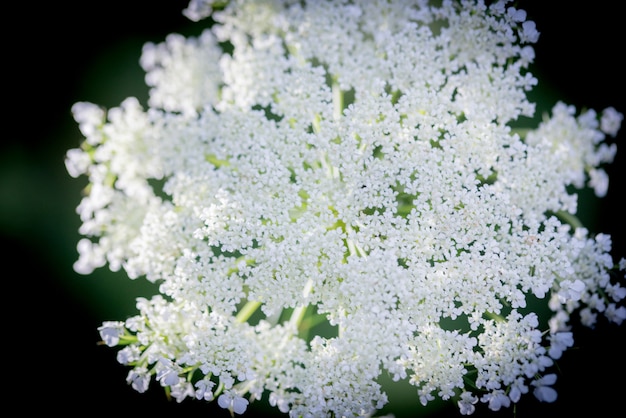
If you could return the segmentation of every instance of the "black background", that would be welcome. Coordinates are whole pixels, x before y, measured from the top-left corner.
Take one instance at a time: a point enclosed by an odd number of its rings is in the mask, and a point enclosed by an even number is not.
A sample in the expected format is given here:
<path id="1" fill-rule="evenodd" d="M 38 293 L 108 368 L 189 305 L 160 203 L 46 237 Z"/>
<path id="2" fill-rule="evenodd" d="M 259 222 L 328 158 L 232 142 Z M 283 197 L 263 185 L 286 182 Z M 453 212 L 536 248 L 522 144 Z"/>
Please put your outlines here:
<path id="1" fill-rule="evenodd" d="M 114 350 L 97 345 L 97 326 L 121 309 L 97 298 L 104 279 L 112 287 L 128 279 L 112 275 L 79 276 L 72 271 L 79 222 L 74 212 L 83 183 L 69 178 L 62 163 L 66 150 L 77 146 L 82 139 L 69 111 L 76 101 L 91 101 L 109 107 L 118 105 L 126 96 L 146 97 L 146 90 L 135 83 L 143 76 L 138 61 L 142 44 L 147 41 L 160 42 L 169 32 L 195 33 L 199 30 L 180 14 L 187 1 L 152 2 L 147 0 L 94 2 L 71 1 L 57 2 L 15 2 L 3 7 L 3 125 L 9 128 L 0 142 L 0 232 L 2 240 L 4 330 L 2 340 L 5 362 L 3 408 L 23 414 L 40 411 L 63 414 L 125 416 L 198 413 L 208 417 L 228 417 L 227 411 L 199 401 L 168 402 L 158 387 L 140 395 L 125 384 L 126 369 L 116 363 Z M 542 33 L 536 48 L 536 73 L 549 96 L 575 105 L 579 109 L 613 106 L 626 115 L 624 99 L 624 25 L 617 3 L 604 0 L 586 3 L 557 2 L 519 1 Z M 559 363 L 558 400 L 552 404 L 540 404 L 529 394 L 516 407 L 517 418 L 527 418 L 538 412 L 548 415 L 587 411 L 607 417 L 619 415 L 625 386 L 620 378 L 625 375 L 624 326 L 599 324 L 594 332 L 578 326 L 575 330 L 577 348 L 566 353 Z M 623 208 L 625 151 L 624 128 L 617 138 L 618 154 L 615 163 L 607 168 L 611 179 L 608 196 L 598 203 L 598 215 L 590 224 L 592 231 L 612 234 L 615 258 L 626 254 Z M 119 299 L 123 311 L 133 311 L 129 302 L 143 289 L 139 283 L 120 292 Z M 474 416 L 514 417 L 513 408 L 485 414 L 484 404 Z M 457 416 L 454 407 L 442 410 L 440 416 Z M 402 416 L 417 416 L 408 410 Z"/>

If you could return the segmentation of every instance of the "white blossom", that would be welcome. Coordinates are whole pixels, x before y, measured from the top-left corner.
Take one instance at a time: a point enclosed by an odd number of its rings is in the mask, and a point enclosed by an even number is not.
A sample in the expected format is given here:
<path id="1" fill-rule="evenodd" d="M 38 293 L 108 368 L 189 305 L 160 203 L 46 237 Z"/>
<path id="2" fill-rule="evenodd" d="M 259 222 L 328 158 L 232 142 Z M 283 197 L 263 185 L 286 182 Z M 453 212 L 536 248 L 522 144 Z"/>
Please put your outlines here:
<path id="1" fill-rule="evenodd" d="M 85 176 L 90 184 L 76 210 L 81 222 L 75 270 L 86 275 L 103 266 L 158 285 L 158 294 L 137 298 L 137 313 L 123 322 L 106 320 L 98 330 L 106 346 L 121 346 L 117 360 L 131 369 L 126 380 L 136 391 L 145 392 L 153 378 L 179 402 L 189 398 L 215 402 L 235 415 L 244 413 L 252 401 L 267 398 L 270 405 L 293 417 L 371 417 L 389 402 L 383 375 L 415 386 L 417 400 L 426 405 L 437 399 L 454 401 L 463 415 L 472 415 L 480 406 L 496 411 L 516 403 L 532 388 L 539 401 L 555 401 L 553 365 L 574 342 L 571 321 L 576 314 L 590 328 L 602 317 L 619 325 L 626 319 L 624 274 L 626 260 L 612 261 L 610 235 L 592 234 L 577 221 L 578 190 L 590 186 L 599 198 L 608 192 L 607 164 L 612 162 L 617 148 L 605 140 L 618 132 L 624 117 L 614 109 L 580 111 L 559 101 L 538 126 L 512 127 L 535 114 L 535 106 L 526 95 L 539 81 L 529 72 L 540 31 L 510 2 L 399 0 L 385 1 L 191 0 L 183 14 L 204 28 L 197 37 L 172 34 L 159 43 L 146 43 L 140 57 L 150 95 L 146 104 L 131 96 L 110 110 L 82 101 L 71 108 L 85 142 L 68 152 L 65 164 L 70 177 Z M 532 309 L 539 302 L 553 312 L 546 325 Z"/>
<path id="2" fill-rule="evenodd" d="M 569 347 L 573 346 L 574 342 L 573 336 L 572 332 L 556 332 L 558 333 L 551 334 L 549 338 L 551 344 L 549 350 L 549 355 L 554 359 L 559 359 L 564 351 Z"/>
<path id="3" fill-rule="evenodd" d="M 603 132 L 613 137 L 615 137 L 620 128 L 621 124 L 623 120 L 624 116 L 620 113 L 613 107 L 608 107 L 603 111 L 602 116 L 600 120 L 600 126 Z"/>
<path id="4" fill-rule="evenodd" d="M 565 280 L 560 283 L 561 289 L 558 294 L 561 303 L 564 303 L 570 300 L 576 301 L 580 299 L 582 294 L 585 289 L 585 284 L 580 280 L 570 281 L 572 280 Z"/>
<path id="5" fill-rule="evenodd" d="M 533 392 L 536 398 L 540 401 L 549 403 L 554 402 L 557 398 L 557 393 L 555 389 L 551 387 L 556 381 L 557 375 L 552 373 L 544 376 L 531 382 L 531 385 L 536 386 Z"/>
<path id="6" fill-rule="evenodd" d="M 209 16 L 213 10 L 212 6 L 215 0 L 191 0 L 188 5 L 183 11 L 183 14 L 191 20 L 194 21 L 198 21 L 203 19 Z"/>
<path id="7" fill-rule="evenodd" d="M 613 304 L 609 304 L 605 312 L 606 317 L 612 322 L 617 324 L 621 324 L 626 318 L 626 307 L 620 305 L 619 307 L 612 303 Z"/>
<path id="8" fill-rule="evenodd" d="M 135 390 L 140 393 L 144 392 L 148 389 L 151 379 L 151 375 L 147 368 L 143 367 L 134 367 L 128 374 L 126 380 L 131 386 Z"/>
<path id="9" fill-rule="evenodd" d="M 498 411 L 504 407 L 509 407 L 511 402 L 508 396 L 501 390 L 495 390 L 492 392 L 482 396 L 481 401 L 487 403 L 490 410 L 494 411 Z"/>
<path id="10" fill-rule="evenodd" d="M 195 391 L 195 395 L 197 399 L 203 399 L 209 401 L 214 400 L 213 388 L 216 383 L 208 379 L 202 379 L 195 383 L 196 390 Z"/>
<path id="11" fill-rule="evenodd" d="M 130 345 L 125 347 L 118 351 L 116 358 L 120 364 L 128 365 L 133 362 L 140 360 L 141 352 L 140 348 L 134 345 Z"/>
<path id="12" fill-rule="evenodd" d="M 459 410 L 462 415 L 472 415 L 475 411 L 475 404 L 479 401 L 478 397 L 474 396 L 471 392 L 464 392 L 460 395 L 460 399 L 458 402 Z"/>
<path id="13" fill-rule="evenodd" d="M 224 393 L 218 397 L 217 401 L 220 407 L 227 409 L 237 414 L 243 414 L 247 408 L 248 400 L 236 394 Z"/>
<path id="14" fill-rule="evenodd" d="M 125 329 L 124 327 L 124 323 L 120 321 L 105 321 L 98 329 L 100 335 L 103 341 L 107 346 L 111 347 L 116 346 L 119 342 L 120 338 L 123 334 Z"/>
<path id="15" fill-rule="evenodd" d="M 181 372 L 180 368 L 175 365 L 167 359 L 162 358 L 157 362 L 156 373 L 156 379 L 160 382 L 162 386 L 175 386 L 179 383 L 180 379 L 179 375 Z"/>

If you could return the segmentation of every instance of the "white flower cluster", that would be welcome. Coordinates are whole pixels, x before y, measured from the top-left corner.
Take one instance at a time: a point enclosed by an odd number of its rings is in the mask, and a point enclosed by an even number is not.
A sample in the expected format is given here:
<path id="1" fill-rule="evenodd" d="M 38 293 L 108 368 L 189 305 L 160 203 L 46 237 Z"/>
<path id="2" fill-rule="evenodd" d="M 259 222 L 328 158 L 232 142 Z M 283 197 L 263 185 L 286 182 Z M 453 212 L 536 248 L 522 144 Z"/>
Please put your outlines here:
<path id="1" fill-rule="evenodd" d="M 147 111 L 134 97 L 107 111 L 91 103 L 77 103 L 72 110 L 86 141 L 67 153 L 66 165 L 71 176 L 88 176 L 89 185 L 78 209 L 82 222 L 76 271 L 86 274 L 107 264 L 113 270 L 124 269 L 131 279 L 142 276 L 160 285 L 158 296 L 137 300 L 138 315 L 123 322 L 107 321 L 99 330 L 108 346 L 122 346 L 117 360 L 131 367 L 127 382 L 142 393 L 154 378 L 179 401 L 189 397 L 215 401 L 235 414 L 244 413 L 249 402 L 262 398 L 291 417 L 370 417 L 389 401 L 379 379 L 386 374 L 413 384 L 423 405 L 436 398 L 457 400 L 461 414 L 473 414 L 479 401 L 494 411 L 514 403 L 532 387 L 540 401 L 556 399 L 550 367 L 573 342 L 570 319 L 577 312 L 585 325 L 593 326 L 599 313 L 618 324 L 625 320 L 623 273 L 610 257 L 610 236 L 592 236 L 575 222 L 578 196 L 569 189 L 591 186 L 599 197 L 606 193 L 608 178 L 601 165 L 612 161 L 616 149 L 602 141 L 618 131 L 623 117 L 612 108 L 580 114 L 560 102 L 538 128 L 523 132 L 512 129 L 511 123 L 536 111 L 525 95 L 538 82 L 528 71 L 538 33 L 533 22 L 506 2 L 443 1 L 435 7 L 424 0 L 311 0 L 213 1 L 192 0 L 184 14 L 197 22 L 210 15 L 215 23 L 195 39 L 172 34 L 161 44 L 146 44 L 141 59 L 150 93 Z M 528 301 L 535 297 L 555 311 L 549 324 L 542 324 Z"/>

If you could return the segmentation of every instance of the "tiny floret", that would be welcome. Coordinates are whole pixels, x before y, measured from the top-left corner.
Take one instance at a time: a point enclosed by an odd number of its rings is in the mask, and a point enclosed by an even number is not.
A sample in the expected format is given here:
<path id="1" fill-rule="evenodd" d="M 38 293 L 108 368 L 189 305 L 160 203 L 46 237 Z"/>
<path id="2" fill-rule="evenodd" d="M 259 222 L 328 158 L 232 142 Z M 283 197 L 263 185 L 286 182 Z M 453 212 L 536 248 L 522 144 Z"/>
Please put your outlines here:
<path id="1" fill-rule="evenodd" d="M 461 415 L 472 415 L 475 411 L 475 405 L 479 399 L 470 392 L 463 392 L 460 397 L 458 404 Z"/>
<path id="2" fill-rule="evenodd" d="M 534 388 L 533 393 L 538 400 L 542 402 L 553 403 L 557 398 L 557 393 L 555 389 L 550 386 L 555 383 L 557 378 L 556 374 L 549 374 L 535 380 L 531 384 L 536 387 Z"/>
<path id="3" fill-rule="evenodd" d="M 531 21 L 525 21 L 522 26 L 523 30 L 522 35 L 522 39 L 524 39 L 528 42 L 532 43 L 537 42 L 539 37 L 540 33 L 537 31 L 535 22 Z"/>
<path id="4" fill-rule="evenodd" d="M 573 332 L 557 332 L 559 333 L 552 334 L 549 338 L 551 344 L 549 350 L 549 354 L 551 358 L 555 359 L 559 359 L 565 350 L 570 347 L 574 345 Z"/>
<path id="5" fill-rule="evenodd" d="M 117 345 L 120 340 L 120 336 L 123 335 L 125 328 L 123 322 L 117 321 L 105 321 L 98 329 L 98 330 L 103 341 L 107 346 L 112 347 Z"/>
<path id="6" fill-rule="evenodd" d="M 242 414 L 246 411 L 248 404 L 248 400 L 236 394 L 224 393 L 218 397 L 217 401 L 220 407 L 227 409 L 236 414 Z"/>
<path id="7" fill-rule="evenodd" d="M 150 372 L 144 367 L 136 367 L 128 373 L 126 381 L 130 384 L 133 389 L 140 393 L 144 392 L 148 389 L 152 376 Z"/>
<path id="8" fill-rule="evenodd" d="M 575 301 L 580 300 L 581 296 L 585 289 L 585 283 L 578 279 L 574 281 L 564 280 L 561 284 L 561 291 L 558 293 L 561 303 L 564 303 L 568 301 Z"/>
<path id="9" fill-rule="evenodd" d="M 615 137 L 621 126 L 624 116 L 613 107 L 607 107 L 602 113 L 600 121 L 600 127 L 603 132 L 610 136 Z"/>

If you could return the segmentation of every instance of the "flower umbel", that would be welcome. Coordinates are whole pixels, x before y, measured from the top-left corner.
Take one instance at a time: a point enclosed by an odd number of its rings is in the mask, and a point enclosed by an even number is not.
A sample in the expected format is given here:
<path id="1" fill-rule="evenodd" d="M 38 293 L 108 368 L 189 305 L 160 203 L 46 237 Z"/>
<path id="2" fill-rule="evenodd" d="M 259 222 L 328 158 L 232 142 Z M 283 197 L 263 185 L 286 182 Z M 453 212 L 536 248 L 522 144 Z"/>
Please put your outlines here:
<path id="1" fill-rule="evenodd" d="M 66 167 L 71 177 L 88 176 L 89 185 L 77 210 L 82 222 L 76 271 L 87 274 L 104 265 L 159 284 L 159 294 L 137 300 L 138 314 L 124 321 L 107 321 L 98 329 L 106 346 L 120 346 L 117 361 L 131 368 L 126 381 L 141 393 L 155 380 L 179 402 L 187 398 L 216 402 L 233 414 L 243 414 L 251 402 L 261 399 L 292 417 L 370 417 L 388 403 L 383 375 L 414 384 L 419 401 L 425 405 L 436 399 L 454 400 L 461 414 L 472 415 L 481 404 L 495 411 L 515 403 L 531 389 L 537 398 L 550 403 L 556 399 L 554 363 L 575 341 L 569 326 L 573 314 L 591 328 L 600 316 L 619 325 L 626 317 L 624 279 L 625 260 L 613 261 L 609 235 L 592 235 L 577 220 L 577 189 L 589 187 L 600 197 L 607 193 L 608 177 L 601 166 L 612 161 L 617 148 L 604 140 L 617 134 L 624 117 L 614 109 L 582 112 L 559 102 L 537 127 L 518 129 L 513 126 L 536 111 L 526 94 L 538 83 L 528 70 L 539 33 L 534 23 L 505 0 L 487 6 L 480 1 L 388 1 L 192 0 L 183 13 L 198 24 L 211 15 L 211 25 L 198 37 L 168 36 L 162 44 L 145 44 L 140 58 L 151 94 L 145 107 L 132 97 L 108 111 L 92 103 L 79 102 L 71 109 L 85 139 L 80 148 L 67 151 Z M 555 313 L 544 325 L 528 301 L 539 299 Z"/>

